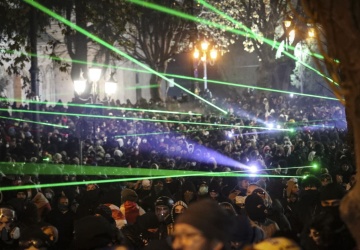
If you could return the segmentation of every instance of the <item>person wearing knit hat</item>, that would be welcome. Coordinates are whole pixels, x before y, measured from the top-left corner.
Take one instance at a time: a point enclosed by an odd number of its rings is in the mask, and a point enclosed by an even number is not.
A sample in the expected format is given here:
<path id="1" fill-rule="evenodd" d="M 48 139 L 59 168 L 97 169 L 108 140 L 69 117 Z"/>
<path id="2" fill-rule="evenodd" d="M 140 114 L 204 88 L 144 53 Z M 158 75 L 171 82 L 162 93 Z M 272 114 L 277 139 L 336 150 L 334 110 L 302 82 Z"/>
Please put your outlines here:
<path id="1" fill-rule="evenodd" d="M 338 208 L 340 204 L 341 199 L 345 196 L 345 192 L 344 188 L 340 185 L 336 183 L 331 183 L 327 185 L 320 191 L 320 196 L 321 206 L 326 210 L 328 209 L 338 211 Z"/>
<path id="2" fill-rule="evenodd" d="M 175 222 L 176 218 L 181 214 L 185 212 L 188 207 L 188 206 L 184 201 L 178 200 L 180 201 L 175 202 L 172 208 L 170 213 L 171 215 L 172 221 Z"/>
<path id="3" fill-rule="evenodd" d="M 121 193 L 121 202 L 123 203 L 127 201 L 136 202 L 137 202 L 138 196 L 137 194 L 134 190 L 126 188 L 127 189 L 123 189 Z"/>
<path id="4" fill-rule="evenodd" d="M 199 250 L 203 249 L 212 250 L 221 250 L 230 249 L 230 233 L 233 226 L 230 215 L 214 201 L 210 199 L 203 199 L 190 205 L 186 212 L 178 216 L 175 222 L 174 231 L 172 235 L 172 248 L 175 250 L 186 249 Z"/>
<path id="5" fill-rule="evenodd" d="M 121 195 L 122 205 L 120 206 L 120 210 L 123 215 L 124 215 L 126 220 L 128 224 L 134 224 L 138 216 L 145 214 L 145 210 L 137 204 L 138 195 L 137 194 L 134 190 L 130 189 L 126 189 L 122 190 Z"/>
<path id="6" fill-rule="evenodd" d="M 88 250 L 95 249 L 107 246 L 112 243 L 115 236 L 115 232 L 109 221 L 102 216 L 89 215 L 75 221 L 74 228 L 74 246 L 79 250 Z"/>

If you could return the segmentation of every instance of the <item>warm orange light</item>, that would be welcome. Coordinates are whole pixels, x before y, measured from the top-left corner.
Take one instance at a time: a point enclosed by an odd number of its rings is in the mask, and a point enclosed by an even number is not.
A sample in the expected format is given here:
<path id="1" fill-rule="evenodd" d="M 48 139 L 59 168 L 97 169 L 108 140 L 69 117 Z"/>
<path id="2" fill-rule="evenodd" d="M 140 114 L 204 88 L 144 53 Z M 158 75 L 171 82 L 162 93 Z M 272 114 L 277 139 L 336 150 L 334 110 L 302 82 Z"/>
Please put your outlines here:
<path id="1" fill-rule="evenodd" d="M 211 59 L 215 60 L 217 57 L 217 50 L 216 49 L 212 49 L 210 52 L 210 55 Z"/>
<path id="2" fill-rule="evenodd" d="M 314 28 L 310 28 L 308 31 L 308 34 L 309 38 L 314 38 L 315 36 L 315 32 Z"/>
<path id="3" fill-rule="evenodd" d="M 205 51 L 208 49 L 209 44 L 206 40 L 202 42 L 201 45 L 202 50 Z"/>
<path id="4" fill-rule="evenodd" d="M 198 48 L 197 50 L 196 48 L 193 55 L 195 59 L 198 59 L 200 55 Z"/>
<path id="5" fill-rule="evenodd" d="M 286 28 L 289 28 L 290 27 L 292 22 L 291 21 L 290 19 L 286 19 L 285 21 L 284 19 L 284 24 Z"/>

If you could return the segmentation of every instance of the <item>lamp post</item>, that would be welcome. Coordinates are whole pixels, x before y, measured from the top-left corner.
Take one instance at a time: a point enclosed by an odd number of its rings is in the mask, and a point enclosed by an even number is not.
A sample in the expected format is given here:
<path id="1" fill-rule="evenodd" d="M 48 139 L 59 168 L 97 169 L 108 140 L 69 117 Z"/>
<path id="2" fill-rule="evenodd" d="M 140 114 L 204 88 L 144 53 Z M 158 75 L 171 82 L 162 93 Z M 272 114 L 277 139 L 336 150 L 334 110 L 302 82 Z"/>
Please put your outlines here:
<path id="1" fill-rule="evenodd" d="M 195 59 L 201 59 L 198 61 L 198 65 L 201 63 L 199 62 L 203 62 L 203 66 L 204 74 L 203 72 L 204 86 L 204 90 L 208 89 L 207 88 L 207 63 L 210 63 L 208 64 L 213 65 L 217 57 L 217 52 L 215 48 L 213 48 L 209 49 L 210 44 L 205 40 L 201 43 L 201 50 L 195 47 L 194 53 L 193 55 Z"/>
<path id="2" fill-rule="evenodd" d="M 98 81 L 100 80 L 101 74 L 101 68 L 90 67 L 88 71 L 88 79 L 85 79 L 82 71 L 81 70 L 79 79 L 74 80 L 74 88 L 75 92 L 79 95 L 81 95 L 85 94 L 85 93 L 88 88 L 89 90 L 88 85 L 91 85 L 90 91 L 89 95 L 93 97 L 92 98 L 91 103 L 95 104 L 97 102 L 99 94 L 99 88 Z"/>
<path id="3" fill-rule="evenodd" d="M 290 44 L 289 40 L 289 36 L 290 34 L 289 29 L 292 24 L 292 20 L 288 15 L 283 22 L 285 29 L 285 50 L 288 50 L 289 42 Z"/>
<path id="4" fill-rule="evenodd" d="M 113 74 L 115 73 L 111 73 L 111 76 L 109 80 L 105 82 L 105 93 L 107 99 L 108 97 L 110 102 L 111 96 L 111 95 L 115 94 L 117 87 L 117 83 L 113 78 Z"/>

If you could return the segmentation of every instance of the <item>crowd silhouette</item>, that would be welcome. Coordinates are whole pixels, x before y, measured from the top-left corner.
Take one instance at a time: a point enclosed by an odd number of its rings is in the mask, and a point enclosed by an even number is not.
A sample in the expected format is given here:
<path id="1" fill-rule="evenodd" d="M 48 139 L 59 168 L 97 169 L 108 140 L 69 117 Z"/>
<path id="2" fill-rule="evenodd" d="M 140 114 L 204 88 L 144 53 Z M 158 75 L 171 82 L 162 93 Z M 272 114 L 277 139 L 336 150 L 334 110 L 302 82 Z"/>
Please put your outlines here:
<path id="1" fill-rule="evenodd" d="M 78 105 L 76 100 L 68 104 L 43 102 L 38 107 L 40 120 L 34 123 L 34 112 L 34 104 L 4 104 L 9 111 L 2 111 L 0 153 L 1 164 L 0 243 L 1 249 L 304 249 L 355 249 L 355 243 L 346 226 L 340 219 L 338 207 L 342 198 L 355 184 L 354 155 L 348 142 L 346 121 L 344 109 L 339 102 L 325 99 L 253 92 L 247 90 L 237 99 L 212 97 L 208 100 L 228 112 L 225 114 L 189 98 L 173 99 L 162 102 L 140 100 L 136 103 L 112 101 L 95 106 Z"/>

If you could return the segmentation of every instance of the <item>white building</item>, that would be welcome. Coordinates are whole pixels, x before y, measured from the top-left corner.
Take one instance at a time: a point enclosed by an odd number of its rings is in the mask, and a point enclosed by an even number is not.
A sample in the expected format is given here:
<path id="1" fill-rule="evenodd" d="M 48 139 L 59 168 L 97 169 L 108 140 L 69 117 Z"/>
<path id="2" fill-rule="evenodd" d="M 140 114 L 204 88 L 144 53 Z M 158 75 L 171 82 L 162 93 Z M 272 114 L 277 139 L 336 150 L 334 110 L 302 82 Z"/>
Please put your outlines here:
<path id="1" fill-rule="evenodd" d="M 60 71 L 60 64 L 56 61 L 50 58 L 49 55 L 52 50 L 48 44 L 49 39 L 58 41 L 55 51 L 56 56 L 68 61 L 71 66 L 71 61 L 66 49 L 64 38 L 57 24 L 54 23 L 38 40 L 37 53 L 39 73 L 39 97 L 41 101 L 57 102 L 60 98 L 65 105 L 75 97 L 74 85 L 70 75 L 70 68 L 66 72 Z M 145 86 L 149 85 L 151 74 L 142 72 L 137 72 L 137 70 L 144 71 L 141 67 L 125 59 L 112 63 L 112 67 L 107 69 L 98 82 L 99 98 L 101 100 L 105 97 L 104 84 L 110 77 L 111 70 L 113 73 L 113 79 L 118 84 L 115 93 L 110 97 L 115 100 L 119 99 L 121 103 L 125 103 L 128 98 L 133 104 L 140 98 L 144 98 L 148 100 L 150 97 L 150 89 Z M 0 80 L 8 83 L 3 94 L 12 102 L 12 100 L 21 100 L 22 103 L 26 102 L 26 93 L 30 88 L 30 84 L 24 89 L 22 80 L 20 76 L 10 76 L 6 73 L 6 69 L 11 62 L 0 68 Z M 30 63 L 27 63 L 21 74 L 30 78 Z M 88 57 L 90 62 L 94 55 L 96 48 L 88 47 Z"/>

